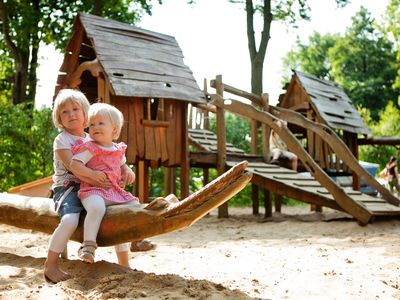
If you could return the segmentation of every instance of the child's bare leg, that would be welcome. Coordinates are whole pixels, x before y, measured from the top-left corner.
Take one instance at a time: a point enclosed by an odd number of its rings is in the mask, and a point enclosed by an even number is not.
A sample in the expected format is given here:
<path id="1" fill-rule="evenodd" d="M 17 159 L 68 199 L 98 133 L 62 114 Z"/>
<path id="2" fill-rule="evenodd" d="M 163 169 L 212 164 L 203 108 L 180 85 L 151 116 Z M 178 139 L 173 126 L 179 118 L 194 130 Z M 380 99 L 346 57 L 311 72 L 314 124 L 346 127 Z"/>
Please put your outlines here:
<path id="1" fill-rule="evenodd" d="M 129 243 L 123 243 L 125 244 L 116 245 L 115 248 L 116 253 L 118 261 L 118 264 L 124 267 L 129 268 L 130 268 L 129 259 L 129 247 L 130 247 Z"/>
<path id="2" fill-rule="evenodd" d="M 49 249 L 47 258 L 44 265 L 44 275 L 46 279 L 54 283 L 55 283 L 69 279 L 71 276 L 67 273 L 62 270 L 59 265 L 59 255 L 61 254 L 50 250 Z"/>

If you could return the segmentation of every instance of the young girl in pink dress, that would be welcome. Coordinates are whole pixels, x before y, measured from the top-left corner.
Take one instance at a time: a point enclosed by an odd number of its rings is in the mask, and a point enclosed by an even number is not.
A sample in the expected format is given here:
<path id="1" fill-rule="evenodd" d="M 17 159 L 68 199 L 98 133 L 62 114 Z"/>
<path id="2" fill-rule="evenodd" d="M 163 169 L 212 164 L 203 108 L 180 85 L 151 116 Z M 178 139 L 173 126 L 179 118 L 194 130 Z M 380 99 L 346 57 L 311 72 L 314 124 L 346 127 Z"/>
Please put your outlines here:
<path id="1" fill-rule="evenodd" d="M 87 168 L 91 169 L 95 178 L 100 181 L 111 181 L 111 187 L 106 189 L 82 182 L 78 194 L 78 196 L 87 212 L 84 223 L 84 240 L 78 252 L 79 257 L 86 262 L 93 263 L 97 246 L 96 239 L 100 225 L 106 211 L 106 206 L 125 203 L 139 203 L 139 199 L 126 191 L 120 186 L 121 172 L 121 166 L 125 164 L 126 160 L 125 155 L 126 145 L 123 143 L 114 143 L 113 141 L 118 139 L 123 123 L 123 115 L 116 107 L 103 103 L 94 103 L 89 110 L 89 134 L 92 140 L 77 144 L 71 149 L 74 155 L 71 162 L 70 167 L 74 174 L 83 174 L 87 172 Z M 128 243 L 120 245 L 121 250 L 128 251 L 130 245 Z"/>

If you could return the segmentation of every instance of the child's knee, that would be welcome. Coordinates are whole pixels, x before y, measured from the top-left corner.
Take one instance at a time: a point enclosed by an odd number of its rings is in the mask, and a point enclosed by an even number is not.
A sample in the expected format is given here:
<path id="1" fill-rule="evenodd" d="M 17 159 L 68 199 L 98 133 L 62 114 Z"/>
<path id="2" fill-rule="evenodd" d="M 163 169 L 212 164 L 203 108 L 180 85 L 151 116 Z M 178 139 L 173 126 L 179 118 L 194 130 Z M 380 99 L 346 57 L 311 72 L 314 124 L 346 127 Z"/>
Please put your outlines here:
<path id="1" fill-rule="evenodd" d="M 78 227 L 79 223 L 79 213 L 76 213 L 72 214 L 68 214 L 64 215 L 61 219 L 60 226 L 62 226 L 64 228 L 68 228 L 74 230 Z"/>

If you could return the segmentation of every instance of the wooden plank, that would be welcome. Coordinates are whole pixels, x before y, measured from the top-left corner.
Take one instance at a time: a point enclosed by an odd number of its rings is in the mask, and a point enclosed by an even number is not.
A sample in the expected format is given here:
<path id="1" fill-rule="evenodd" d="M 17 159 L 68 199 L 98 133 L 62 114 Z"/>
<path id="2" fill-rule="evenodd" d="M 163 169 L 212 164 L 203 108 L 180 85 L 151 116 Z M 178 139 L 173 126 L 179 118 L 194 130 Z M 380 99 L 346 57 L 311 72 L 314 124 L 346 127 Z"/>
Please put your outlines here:
<path id="1" fill-rule="evenodd" d="M 137 150 L 137 129 L 138 129 L 135 125 L 137 116 L 135 115 L 134 104 L 132 100 L 131 100 L 127 102 L 129 106 L 128 107 L 128 119 L 127 126 L 129 127 L 128 132 L 127 143 L 128 141 L 127 158 L 128 162 L 131 163 L 135 164 L 138 153 Z"/>
<path id="2" fill-rule="evenodd" d="M 317 181 L 315 182 L 309 182 L 305 183 L 301 182 L 295 182 L 294 185 L 301 187 L 321 187 L 321 184 Z"/>
<path id="3" fill-rule="evenodd" d="M 158 156 L 156 151 L 155 138 L 154 132 L 153 128 L 149 127 L 144 127 L 145 139 L 145 159 L 150 160 L 158 160 L 159 157 Z"/>
<path id="4" fill-rule="evenodd" d="M 166 135 L 166 128 L 162 127 L 161 127 L 157 129 L 160 131 L 159 136 L 160 136 L 161 152 L 161 160 L 162 162 L 166 162 L 169 159 L 167 146 Z"/>
<path id="5" fill-rule="evenodd" d="M 296 176 L 290 175 L 286 176 L 280 175 L 278 176 L 273 176 L 273 178 L 280 180 L 287 180 L 304 181 L 312 181 L 319 182 L 314 179 L 316 178 L 311 177 L 305 177 L 300 175 Z"/>
<path id="6" fill-rule="evenodd" d="M 175 106 L 177 104 L 171 101 L 166 101 L 165 104 L 166 116 L 166 120 L 170 122 L 170 126 L 167 129 L 167 137 L 166 139 L 167 143 L 168 159 L 169 157 L 168 165 L 171 166 L 175 166 L 179 162 L 175 160 L 177 156 L 176 154 L 177 148 L 177 125 Z"/>

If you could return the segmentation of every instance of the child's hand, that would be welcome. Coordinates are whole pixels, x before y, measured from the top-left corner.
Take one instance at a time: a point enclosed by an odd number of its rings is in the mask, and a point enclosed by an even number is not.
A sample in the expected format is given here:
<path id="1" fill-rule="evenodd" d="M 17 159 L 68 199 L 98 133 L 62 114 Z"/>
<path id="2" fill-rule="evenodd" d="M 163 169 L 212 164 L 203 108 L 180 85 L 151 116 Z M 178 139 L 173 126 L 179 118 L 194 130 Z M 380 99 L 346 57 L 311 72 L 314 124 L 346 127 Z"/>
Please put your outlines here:
<path id="1" fill-rule="evenodd" d="M 121 177 L 120 185 L 121 187 L 125 187 L 126 184 L 133 184 L 135 180 L 135 174 L 126 164 L 121 167 L 121 173 L 122 179 Z"/>
<path id="2" fill-rule="evenodd" d="M 92 180 L 93 180 L 95 184 L 93 185 L 98 186 L 104 188 L 109 188 L 111 187 L 111 183 L 105 173 L 101 171 L 93 171 L 93 175 Z"/>

